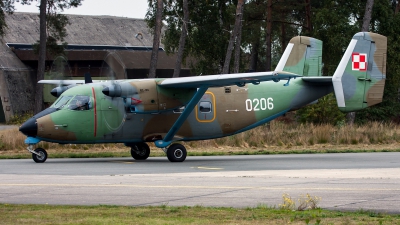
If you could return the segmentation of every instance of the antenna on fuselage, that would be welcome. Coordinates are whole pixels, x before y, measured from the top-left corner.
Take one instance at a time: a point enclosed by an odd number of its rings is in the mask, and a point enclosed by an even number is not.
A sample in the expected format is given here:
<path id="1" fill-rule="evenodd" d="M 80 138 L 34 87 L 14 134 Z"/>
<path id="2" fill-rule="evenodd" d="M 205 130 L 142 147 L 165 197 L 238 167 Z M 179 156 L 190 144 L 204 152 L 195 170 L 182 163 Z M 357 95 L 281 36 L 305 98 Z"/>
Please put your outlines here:
<path id="1" fill-rule="evenodd" d="M 91 75 L 89 72 L 84 74 L 85 80 L 85 84 L 92 83 L 93 83 L 91 76 Z"/>

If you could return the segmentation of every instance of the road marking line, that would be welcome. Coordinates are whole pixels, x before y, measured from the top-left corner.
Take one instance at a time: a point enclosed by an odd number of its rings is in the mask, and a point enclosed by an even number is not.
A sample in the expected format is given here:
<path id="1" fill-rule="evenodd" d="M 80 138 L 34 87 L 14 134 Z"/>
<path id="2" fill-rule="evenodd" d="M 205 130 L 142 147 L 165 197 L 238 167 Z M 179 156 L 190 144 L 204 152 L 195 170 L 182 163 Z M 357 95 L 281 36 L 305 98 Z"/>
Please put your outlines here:
<path id="1" fill-rule="evenodd" d="M 108 162 L 117 163 L 130 164 L 134 164 L 134 162 L 126 161 L 120 161 L 116 160 L 114 161 L 110 161 Z"/>
<path id="2" fill-rule="evenodd" d="M 154 185 L 141 185 L 119 184 L 14 184 L 10 183 L 8 184 L 0 184 L 0 187 L 10 187 L 14 186 L 25 187 L 40 187 L 44 186 L 51 187 L 119 187 L 142 188 L 161 188 L 180 189 L 184 188 L 191 189 L 245 189 L 268 190 L 321 190 L 344 191 L 400 191 L 400 188 L 393 188 L 395 189 L 387 188 L 388 189 L 382 188 L 364 188 L 366 189 L 360 188 L 324 188 L 312 187 L 308 188 L 290 187 L 268 187 L 246 186 L 187 186 L 180 186 L 158 185 L 160 186 Z"/>
<path id="3" fill-rule="evenodd" d="M 214 170 L 222 170 L 225 168 L 217 168 L 213 167 L 215 168 L 211 167 L 194 167 L 198 169 Z"/>

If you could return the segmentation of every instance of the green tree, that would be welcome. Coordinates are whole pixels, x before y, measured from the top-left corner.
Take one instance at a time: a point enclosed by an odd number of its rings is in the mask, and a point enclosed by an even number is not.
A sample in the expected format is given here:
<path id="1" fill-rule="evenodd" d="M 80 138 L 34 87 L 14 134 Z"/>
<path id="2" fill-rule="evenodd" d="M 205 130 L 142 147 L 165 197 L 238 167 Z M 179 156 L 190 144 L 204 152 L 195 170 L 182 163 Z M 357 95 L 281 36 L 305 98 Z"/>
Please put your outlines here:
<path id="1" fill-rule="evenodd" d="M 154 31 L 153 35 L 154 35 L 152 52 L 151 57 L 149 73 L 149 78 L 154 78 L 156 77 L 156 73 L 158 57 L 158 51 L 161 37 L 162 21 L 163 16 L 164 0 L 157 0 L 155 22 Z M 153 2 L 150 0 L 150 4 L 151 3 Z"/>
<path id="2" fill-rule="evenodd" d="M 243 0 L 238 0 L 235 16 L 235 24 L 233 30 L 231 30 L 231 33 L 228 46 L 223 68 L 222 73 L 224 74 L 228 74 L 229 72 L 230 64 L 231 60 L 232 52 L 235 49 L 233 48 L 240 49 L 241 32 L 243 13 L 243 9 L 245 1 Z M 238 59 L 240 56 L 240 52 L 239 52 L 235 54 L 235 59 L 239 60 Z"/>
<path id="3" fill-rule="evenodd" d="M 183 7 L 183 17 L 182 21 L 181 32 L 178 49 L 176 62 L 175 65 L 173 77 L 179 77 L 180 74 L 182 61 L 185 47 L 185 45 L 188 33 L 189 19 L 189 7 L 188 0 L 184 0 L 182 1 Z"/>
<path id="4" fill-rule="evenodd" d="M 7 26 L 5 19 L 5 13 L 13 14 L 11 13 L 13 13 L 15 9 L 14 5 L 14 1 L 12 0 L 1 0 L 0 3 L 0 36 L 4 36 L 4 35 L 6 31 L 4 30 L 8 27 Z"/>
<path id="5" fill-rule="evenodd" d="M 297 111 L 296 114 L 298 121 L 305 123 L 328 124 L 336 125 L 344 123 L 345 119 L 345 114 L 338 110 L 337 109 L 337 105 L 333 94 L 330 94 L 319 99 L 317 103 L 313 105 L 305 107 Z"/>
<path id="6" fill-rule="evenodd" d="M 46 54 L 58 54 L 63 52 L 64 48 L 58 45 L 58 41 L 62 42 L 67 35 L 65 27 L 68 23 L 68 18 L 64 15 L 60 14 L 63 10 L 69 8 L 74 7 L 78 7 L 83 0 L 21 0 L 22 4 L 30 4 L 34 1 L 40 2 L 39 10 L 40 12 L 40 40 L 34 44 L 36 51 L 39 55 L 37 77 L 37 81 L 44 79 L 45 66 Z M 44 107 L 43 102 L 43 85 L 36 85 L 35 92 L 35 105 L 34 109 L 35 113 L 42 111 Z M 66 45 L 65 41 L 63 44 Z"/>
<path id="7" fill-rule="evenodd" d="M 232 1 L 222 0 L 215 1 L 193 0 L 188 0 L 190 11 L 188 27 L 188 36 L 185 45 L 185 49 L 183 55 L 183 63 L 187 57 L 195 58 L 197 63 L 192 65 L 193 72 L 199 74 L 212 74 L 221 73 L 225 57 L 226 49 L 229 39 L 230 26 L 233 22 L 235 17 L 234 12 L 236 5 Z M 174 53 L 178 50 L 180 36 L 182 28 L 183 7 L 181 1 L 172 1 L 168 0 L 164 8 L 163 19 L 168 23 L 162 40 L 167 54 Z M 155 26 L 155 9 L 154 4 L 149 4 L 149 9 L 147 13 L 146 18 L 148 25 L 152 30 Z"/>

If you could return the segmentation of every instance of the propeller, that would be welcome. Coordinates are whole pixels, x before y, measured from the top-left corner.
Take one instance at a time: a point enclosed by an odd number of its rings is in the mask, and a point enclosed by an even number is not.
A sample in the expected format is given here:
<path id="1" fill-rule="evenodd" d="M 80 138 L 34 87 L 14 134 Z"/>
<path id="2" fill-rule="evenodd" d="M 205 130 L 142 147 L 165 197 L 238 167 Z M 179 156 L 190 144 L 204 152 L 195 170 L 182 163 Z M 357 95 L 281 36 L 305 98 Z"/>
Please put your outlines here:
<path id="1" fill-rule="evenodd" d="M 109 52 L 106 56 L 104 60 L 104 64 L 105 64 L 102 68 L 102 76 L 108 77 L 111 82 L 107 83 L 102 90 L 103 94 L 112 98 L 117 97 L 122 97 L 126 109 L 132 111 L 136 111 L 141 109 L 143 110 L 142 100 L 139 99 L 138 92 L 135 87 L 128 83 L 120 82 L 115 79 L 127 79 L 126 68 L 121 56 L 118 52 Z"/>
<path id="2" fill-rule="evenodd" d="M 126 79 L 127 77 L 126 71 L 126 67 L 121 57 L 118 52 L 113 51 L 109 51 L 104 60 L 103 59 L 103 63 L 102 70 L 100 76 L 104 78 L 104 76 L 107 80 L 112 81 L 106 86 L 104 86 L 103 93 L 108 96 L 111 97 L 121 97 L 122 92 L 121 87 L 116 80 L 117 79 Z"/>
<path id="3" fill-rule="evenodd" d="M 46 76 L 48 76 L 49 80 L 55 80 L 60 81 L 57 85 L 57 87 L 53 88 L 50 92 L 52 96 L 57 97 L 59 97 L 63 92 L 72 87 L 76 85 L 72 85 L 64 83 L 65 80 L 72 80 L 72 72 L 67 59 L 63 56 L 59 56 L 54 59 L 54 60 L 51 66 L 50 71 L 46 73 Z"/>

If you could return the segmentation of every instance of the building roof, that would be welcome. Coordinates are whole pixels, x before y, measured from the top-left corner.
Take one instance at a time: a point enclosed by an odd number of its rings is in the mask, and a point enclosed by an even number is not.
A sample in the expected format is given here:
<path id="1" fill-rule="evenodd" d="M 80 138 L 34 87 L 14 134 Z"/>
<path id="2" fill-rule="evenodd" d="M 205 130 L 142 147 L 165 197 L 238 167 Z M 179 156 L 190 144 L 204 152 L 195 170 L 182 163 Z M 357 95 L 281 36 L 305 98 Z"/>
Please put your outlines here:
<path id="1" fill-rule="evenodd" d="M 103 16 L 71 15 L 67 15 L 70 24 L 66 26 L 67 36 L 65 39 L 69 46 L 67 49 L 68 60 L 88 61 L 89 60 L 106 60 L 109 54 L 115 54 L 124 68 L 135 69 L 148 69 L 150 64 L 151 53 L 153 42 L 153 36 L 150 31 L 145 20 L 121 17 Z M 24 68 L 23 64 L 15 61 L 36 61 L 39 57 L 31 50 L 31 45 L 39 40 L 39 13 L 20 13 L 16 12 L 10 15 L 6 15 L 6 22 L 8 27 L 5 35 L 2 39 L 0 50 L 0 55 L 11 55 L 8 58 L 0 59 L 0 66 L 11 68 Z M 175 64 L 176 58 L 176 54 L 168 55 L 163 51 L 159 51 L 157 69 L 173 69 Z M 182 69 L 189 69 L 189 62 L 185 65 L 182 65 Z M 15 54 L 19 60 L 10 53 L 10 48 Z M 160 42 L 160 48 L 164 47 Z"/>
<path id="2" fill-rule="evenodd" d="M 99 45 L 122 46 L 152 46 L 153 42 L 153 36 L 152 36 L 145 20 L 141 19 L 126 18 L 122 17 L 104 16 L 70 15 L 65 15 L 68 17 L 70 24 L 66 26 L 68 36 L 64 40 L 72 45 Z M 6 21 L 8 28 L 3 39 L 5 43 L 19 43 L 32 44 L 39 40 L 39 14 L 35 13 L 20 13 L 16 12 L 10 15 L 6 15 Z M 161 43 L 159 47 L 163 47 Z"/>

